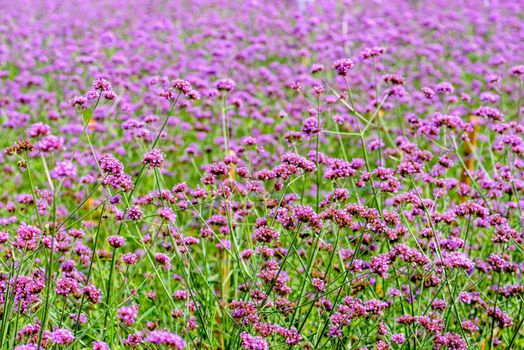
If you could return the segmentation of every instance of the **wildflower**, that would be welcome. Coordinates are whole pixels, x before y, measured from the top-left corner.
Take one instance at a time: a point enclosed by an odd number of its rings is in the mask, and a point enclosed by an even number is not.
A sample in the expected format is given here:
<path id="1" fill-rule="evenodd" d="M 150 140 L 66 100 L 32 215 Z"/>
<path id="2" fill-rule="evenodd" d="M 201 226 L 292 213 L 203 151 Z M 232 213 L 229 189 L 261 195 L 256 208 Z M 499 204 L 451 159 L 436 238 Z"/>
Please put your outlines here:
<path id="1" fill-rule="evenodd" d="M 57 286 L 55 290 L 57 294 L 65 296 L 73 295 L 77 295 L 79 292 L 79 285 L 77 281 L 75 279 L 67 277 L 62 277 L 64 278 L 60 278 L 57 282 Z"/>
<path id="2" fill-rule="evenodd" d="M 313 278 L 312 282 L 313 286 L 317 291 L 322 292 L 325 290 L 325 282 L 321 279 L 317 278 Z"/>
<path id="3" fill-rule="evenodd" d="M 28 140 L 17 140 L 14 145 L 10 146 L 5 149 L 6 154 L 10 155 L 27 153 L 32 151 L 34 147 L 32 143 Z"/>
<path id="4" fill-rule="evenodd" d="M 82 96 L 76 96 L 69 100 L 69 103 L 71 107 L 81 107 L 81 108 L 85 107 L 88 103 L 88 99 Z"/>
<path id="5" fill-rule="evenodd" d="M 28 130 L 27 131 L 27 135 L 32 138 L 35 138 L 43 136 L 47 136 L 50 134 L 51 128 L 49 125 L 39 122 L 30 126 Z"/>
<path id="6" fill-rule="evenodd" d="M 227 175 L 229 172 L 229 168 L 227 164 L 223 162 L 219 162 L 217 163 L 213 163 L 208 165 L 207 168 L 207 172 L 214 176 L 219 177 Z"/>
<path id="7" fill-rule="evenodd" d="M 253 336 L 248 333 L 244 332 L 243 331 L 240 335 L 242 342 L 242 348 L 244 349 L 259 350 L 269 350 L 269 347 L 265 339 L 261 337 L 257 336 Z"/>
<path id="8" fill-rule="evenodd" d="M 72 332 L 66 329 L 57 329 L 51 333 L 51 341 L 56 344 L 63 345 L 68 345 L 72 343 L 75 338 Z"/>
<path id="9" fill-rule="evenodd" d="M 218 80 L 215 85 L 216 85 L 217 90 L 226 92 L 230 92 L 234 90 L 235 88 L 235 83 L 233 80 L 229 79 L 220 79 L 222 80 Z"/>
<path id="10" fill-rule="evenodd" d="M 64 142 L 65 142 L 63 137 L 59 137 L 52 135 L 48 135 L 42 139 L 38 142 L 35 145 L 37 149 L 44 153 L 50 153 L 62 150 L 64 146 Z"/>
<path id="11" fill-rule="evenodd" d="M 102 292 L 92 284 L 90 284 L 84 288 L 84 293 L 87 297 L 88 300 L 95 304 L 97 304 L 101 302 L 102 298 Z"/>
<path id="12" fill-rule="evenodd" d="M 84 324 L 87 323 L 88 319 L 86 315 L 85 314 L 81 314 L 79 315 L 75 313 L 69 315 L 69 319 L 72 319 L 74 323 Z"/>
<path id="13" fill-rule="evenodd" d="M 390 261 L 389 255 L 385 254 L 386 255 L 381 255 L 373 258 L 371 262 L 370 261 L 371 270 L 375 273 L 376 273 L 383 278 L 387 278 L 388 277 L 388 273 Z"/>
<path id="14" fill-rule="evenodd" d="M 307 172 L 314 172 L 316 169 L 315 163 L 295 153 L 287 152 L 289 153 L 285 153 L 281 158 L 281 162 L 292 165 L 302 169 Z"/>
<path id="15" fill-rule="evenodd" d="M 106 80 L 102 78 L 98 78 L 94 80 L 92 85 L 95 90 L 102 91 L 108 91 L 112 90 L 111 84 Z"/>
<path id="16" fill-rule="evenodd" d="M 397 344 L 403 344 L 406 340 L 406 338 L 404 334 L 398 333 L 399 334 L 394 334 L 390 337 L 391 341 Z"/>
<path id="17" fill-rule="evenodd" d="M 70 161 L 62 161 L 57 163 L 55 167 L 51 172 L 51 176 L 56 179 L 71 178 L 75 178 L 77 175 L 77 170 L 73 163 Z"/>
<path id="18" fill-rule="evenodd" d="M 520 76 L 524 76 L 524 65 L 518 65 L 510 68 L 510 73 L 513 75 Z"/>
<path id="19" fill-rule="evenodd" d="M 143 343 L 144 339 L 144 336 L 142 332 L 136 332 L 131 334 L 121 342 L 126 346 L 133 348 L 138 346 L 138 345 Z"/>
<path id="20" fill-rule="evenodd" d="M 124 306 L 118 309 L 118 318 L 123 325 L 127 326 L 131 326 L 136 322 L 136 318 L 138 313 L 138 307 L 137 305 L 134 305 L 130 306 Z"/>
<path id="21" fill-rule="evenodd" d="M 115 92 L 111 90 L 112 91 L 103 91 L 102 93 L 102 97 L 107 100 L 109 100 L 111 101 L 116 99 L 117 97 L 116 93 Z"/>
<path id="22" fill-rule="evenodd" d="M 313 91 L 316 96 L 318 96 L 322 95 L 325 91 L 324 87 L 318 84 L 314 84 L 313 87 Z"/>
<path id="23" fill-rule="evenodd" d="M 318 73 L 324 70 L 324 66 L 320 64 L 313 64 L 311 67 L 311 73 L 314 74 Z"/>
<path id="24" fill-rule="evenodd" d="M 242 251 L 240 254 L 240 257 L 245 260 L 249 260 L 254 253 L 255 252 L 251 249 L 247 249 L 249 250 Z"/>
<path id="25" fill-rule="evenodd" d="M 139 207 L 134 206 L 130 208 L 129 208 L 127 213 L 127 217 L 131 220 L 136 221 L 140 220 L 142 216 L 142 212 Z"/>
<path id="26" fill-rule="evenodd" d="M 16 350 L 38 350 L 38 346 L 34 344 L 20 344 L 22 345 L 18 345 L 13 349 Z"/>
<path id="27" fill-rule="evenodd" d="M 421 89 L 424 95 L 427 99 L 433 99 L 431 98 L 435 95 L 435 91 L 432 89 L 428 87 L 424 87 Z"/>
<path id="28" fill-rule="evenodd" d="M 110 350 L 109 345 L 108 347 L 107 343 L 100 341 L 94 341 L 92 345 L 92 350 Z"/>
<path id="29" fill-rule="evenodd" d="M 114 175 L 119 175 L 123 173 L 124 168 L 121 162 L 117 160 L 117 159 L 110 155 L 105 155 L 99 159 L 100 166 L 103 171 L 109 174 Z"/>
<path id="30" fill-rule="evenodd" d="M 173 293 L 173 297 L 177 300 L 187 300 L 189 297 L 189 291 L 187 290 L 178 290 Z"/>
<path id="31" fill-rule="evenodd" d="M 503 119 L 503 115 L 500 111 L 493 107 L 481 106 L 473 113 L 478 116 L 479 116 L 496 121 L 502 121 Z"/>
<path id="32" fill-rule="evenodd" d="M 23 223 L 18 229 L 16 238 L 13 244 L 14 247 L 23 250 L 35 250 L 38 246 L 38 240 L 41 235 L 41 230 L 35 226 L 27 225 Z"/>
<path id="33" fill-rule="evenodd" d="M 170 260 L 168 256 L 165 254 L 161 253 L 157 253 L 156 255 L 155 253 L 155 260 L 163 266 L 166 270 L 170 268 L 171 266 Z"/>
<path id="34" fill-rule="evenodd" d="M 462 321 L 461 326 L 466 332 L 470 333 L 474 333 L 478 331 L 479 329 L 479 327 L 474 321 L 470 320 L 464 320 L 466 321 Z"/>
<path id="35" fill-rule="evenodd" d="M 467 270 L 472 269 L 476 264 L 468 258 L 466 254 L 458 252 L 443 252 L 443 263 L 445 267 L 452 268 L 462 268 Z"/>
<path id="36" fill-rule="evenodd" d="M 302 130 L 305 134 L 310 135 L 318 134 L 321 130 L 321 126 L 320 126 L 316 117 L 310 117 L 306 119 L 305 119 L 303 123 Z"/>
<path id="37" fill-rule="evenodd" d="M 265 226 L 261 227 L 260 227 L 255 230 L 255 236 L 258 242 L 262 242 L 269 243 L 279 238 L 279 232 L 274 229 L 270 227 Z"/>
<path id="38" fill-rule="evenodd" d="M 384 82 L 393 84 L 394 85 L 403 85 L 405 82 L 404 78 L 401 75 L 397 74 L 388 74 L 383 77 Z"/>
<path id="39" fill-rule="evenodd" d="M 159 208 L 157 212 L 159 216 L 159 217 L 168 222 L 175 222 L 176 218 L 176 215 L 171 208 L 165 207 L 161 208 Z"/>
<path id="40" fill-rule="evenodd" d="M 143 164 L 147 165 L 151 168 L 158 167 L 162 167 L 163 163 L 165 159 L 165 154 L 164 154 L 158 149 L 152 149 L 145 154 L 143 160 Z"/>
<path id="41" fill-rule="evenodd" d="M 125 245 L 125 238 L 121 236 L 119 236 L 113 235 L 115 236 L 110 236 L 108 239 L 109 244 L 114 248 L 119 248 Z"/>
<path id="42" fill-rule="evenodd" d="M 385 53 L 385 48 L 381 47 L 374 47 L 372 48 L 364 48 L 361 52 L 359 56 L 362 60 L 366 60 L 372 58 L 377 57 Z"/>
<path id="43" fill-rule="evenodd" d="M 454 92 L 454 88 L 453 87 L 450 83 L 446 82 L 442 82 L 438 84 L 437 85 L 435 88 L 436 92 L 440 94 L 450 94 Z"/>
<path id="44" fill-rule="evenodd" d="M 166 346 L 168 348 L 180 350 L 185 349 L 186 345 L 185 341 L 179 336 L 173 333 L 166 331 L 160 330 L 151 331 L 146 337 L 145 341 L 153 344 Z"/>
<path id="45" fill-rule="evenodd" d="M 354 64 L 352 60 L 348 58 L 344 58 L 346 59 L 340 59 L 335 61 L 333 65 L 333 67 L 336 71 L 338 75 L 343 76 L 345 77 L 349 75 L 349 71 L 354 67 Z"/>
<path id="46" fill-rule="evenodd" d="M 124 253 L 121 258 L 123 262 L 127 264 L 128 265 L 135 265 L 138 261 L 138 257 L 136 254 L 132 253 Z"/>

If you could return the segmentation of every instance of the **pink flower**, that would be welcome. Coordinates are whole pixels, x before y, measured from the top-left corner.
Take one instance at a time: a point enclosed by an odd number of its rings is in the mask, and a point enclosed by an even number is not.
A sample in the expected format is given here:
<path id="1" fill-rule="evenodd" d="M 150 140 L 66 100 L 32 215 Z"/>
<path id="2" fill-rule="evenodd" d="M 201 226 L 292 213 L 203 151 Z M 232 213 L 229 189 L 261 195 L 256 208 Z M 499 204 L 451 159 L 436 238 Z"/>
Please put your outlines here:
<path id="1" fill-rule="evenodd" d="M 153 330 L 146 336 L 145 341 L 156 345 L 162 345 L 168 348 L 172 349 L 181 350 L 185 348 L 186 344 L 182 337 L 170 332 L 163 330 Z"/>

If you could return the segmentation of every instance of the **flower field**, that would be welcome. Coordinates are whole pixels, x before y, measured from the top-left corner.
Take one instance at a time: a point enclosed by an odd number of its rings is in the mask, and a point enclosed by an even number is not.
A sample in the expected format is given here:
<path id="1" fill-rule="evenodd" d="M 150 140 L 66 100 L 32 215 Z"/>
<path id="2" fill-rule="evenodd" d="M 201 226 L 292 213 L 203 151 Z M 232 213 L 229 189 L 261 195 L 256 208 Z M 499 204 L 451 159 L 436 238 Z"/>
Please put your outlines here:
<path id="1" fill-rule="evenodd" d="M 4 173 L 0 186 L 0 349 L 32 350 L 49 349 L 250 349 L 459 350 L 524 349 L 524 1 L 321 0 L 178 0 L 0 1 L 0 162 Z"/>

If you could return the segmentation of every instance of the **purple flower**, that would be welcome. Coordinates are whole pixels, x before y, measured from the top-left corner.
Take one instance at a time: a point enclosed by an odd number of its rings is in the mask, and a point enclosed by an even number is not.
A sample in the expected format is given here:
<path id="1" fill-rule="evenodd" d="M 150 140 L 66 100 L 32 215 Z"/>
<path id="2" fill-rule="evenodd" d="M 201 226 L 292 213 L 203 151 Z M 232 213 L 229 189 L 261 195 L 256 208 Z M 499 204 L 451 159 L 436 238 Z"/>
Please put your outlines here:
<path id="1" fill-rule="evenodd" d="M 165 207 L 161 208 L 159 208 L 157 212 L 160 218 L 167 221 L 168 222 L 175 222 L 176 218 L 176 215 L 171 208 Z"/>
<path id="2" fill-rule="evenodd" d="M 497 109 L 493 107 L 481 106 L 473 113 L 478 116 L 479 116 L 496 121 L 502 121 L 503 119 L 503 114 Z"/>
<path id="3" fill-rule="evenodd" d="M 510 68 L 510 73 L 513 75 L 520 76 L 524 76 L 524 65 L 518 65 Z"/>
<path id="4" fill-rule="evenodd" d="M 123 254 L 121 258 L 123 262 L 129 265 L 135 265 L 138 261 L 138 257 L 136 254 L 132 253 L 125 253 L 127 254 Z"/>
<path id="5" fill-rule="evenodd" d="M 315 74 L 320 72 L 324 70 L 324 66 L 321 64 L 313 64 L 311 67 L 311 73 Z"/>
<path id="6" fill-rule="evenodd" d="M 75 338 L 75 337 L 72 332 L 66 329 L 57 329 L 51 333 L 51 341 L 56 344 L 63 345 L 68 345 L 72 343 Z"/>
<path id="7" fill-rule="evenodd" d="M 349 71 L 354 67 L 354 64 L 352 60 L 348 58 L 342 58 L 344 59 L 339 59 L 334 62 L 333 67 L 336 71 L 339 76 L 343 76 L 345 77 L 349 75 Z"/>
<path id="8" fill-rule="evenodd" d="M 126 242 L 124 237 L 120 236 L 113 235 L 108 238 L 108 241 L 112 248 L 119 248 L 125 245 L 125 241 Z"/>
<path id="9" fill-rule="evenodd" d="M 131 220 L 136 221 L 141 219 L 142 215 L 142 211 L 138 207 L 134 206 L 130 208 L 129 207 L 127 214 L 128 218 Z"/>
<path id="10" fill-rule="evenodd" d="M 313 278 L 312 282 L 313 286 L 317 291 L 321 292 L 325 290 L 325 282 L 321 279 L 317 278 Z"/>
<path id="11" fill-rule="evenodd" d="M 377 57 L 385 53 L 385 48 L 381 47 L 375 47 L 371 48 L 364 48 L 359 55 L 360 59 L 365 60 L 372 58 Z"/>
<path id="12" fill-rule="evenodd" d="M 406 340 L 406 338 L 404 334 L 400 333 L 396 334 L 394 334 L 390 336 L 391 341 L 397 344 L 403 344 Z"/>
<path id="13" fill-rule="evenodd" d="M 310 117 L 306 119 L 305 119 L 303 123 L 302 130 L 305 134 L 310 135 L 318 134 L 321 130 L 321 126 L 319 125 L 318 120 L 316 117 Z"/>
<path id="14" fill-rule="evenodd" d="M 185 348 L 186 344 L 182 337 L 168 331 L 160 330 L 151 331 L 146 337 L 145 341 L 153 344 L 166 346 L 167 348 L 181 350 Z"/>
<path id="15" fill-rule="evenodd" d="M 436 92 L 442 94 L 450 94 L 454 92 L 454 88 L 453 87 L 450 83 L 446 82 L 442 82 L 438 84 L 437 84 L 435 88 Z"/>
<path id="16" fill-rule="evenodd" d="M 107 343 L 100 341 L 94 341 L 92 345 L 92 350 L 110 350 L 109 345 L 108 347 Z"/>
<path id="17" fill-rule="evenodd" d="M 138 314 L 138 305 L 133 305 L 131 306 L 124 306 L 118 309 L 118 318 L 123 325 L 126 326 L 131 326 L 136 322 L 136 318 Z"/>
<path id="18" fill-rule="evenodd" d="M 234 81 L 230 79 L 220 79 L 222 80 L 218 80 L 215 85 L 217 89 L 217 90 L 221 91 L 230 92 L 234 90 L 236 86 Z"/>
<path id="19" fill-rule="evenodd" d="M 123 173 L 124 169 L 123 164 L 111 155 L 105 155 L 99 159 L 100 166 L 103 171 L 109 174 L 114 175 L 119 175 Z"/>
<path id="20" fill-rule="evenodd" d="M 57 163 L 55 167 L 51 172 L 51 176 L 56 179 L 70 178 L 72 179 L 76 177 L 77 175 L 77 170 L 73 163 L 70 161 L 62 161 Z"/>
<path id="21" fill-rule="evenodd" d="M 55 290 L 57 294 L 65 296 L 76 295 L 79 293 L 79 284 L 75 279 L 67 277 L 62 277 L 57 281 L 57 285 Z"/>
<path id="22" fill-rule="evenodd" d="M 260 242 L 269 243 L 280 237 L 279 232 L 274 229 L 270 227 L 264 226 L 260 227 L 255 230 L 255 236 L 257 241 Z"/>
<path id="23" fill-rule="evenodd" d="M 162 167 L 165 159 L 165 154 L 163 153 L 158 149 L 152 149 L 145 154 L 143 160 L 143 164 L 147 165 L 151 168 L 158 167 Z"/>
<path id="24" fill-rule="evenodd" d="M 107 91 L 112 90 L 112 86 L 111 85 L 107 80 L 100 78 L 94 80 L 92 85 L 95 90 L 103 91 Z"/>
<path id="25" fill-rule="evenodd" d="M 253 336 L 248 333 L 244 332 L 243 331 L 240 335 L 242 342 L 242 348 L 244 349 L 257 350 L 269 350 L 269 347 L 265 339 L 261 337 L 257 336 Z"/>
<path id="26" fill-rule="evenodd" d="M 161 253 L 157 253 L 156 255 L 155 253 L 155 260 L 163 266 L 163 268 L 167 270 L 168 269 L 171 267 L 170 258 L 165 254 Z"/>
<path id="27" fill-rule="evenodd" d="M 27 131 L 27 135 L 32 138 L 35 138 L 43 136 L 47 136 L 50 134 L 51 128 L 49 125 L 39 122 L 30 126 L 30 127 Z"/>

